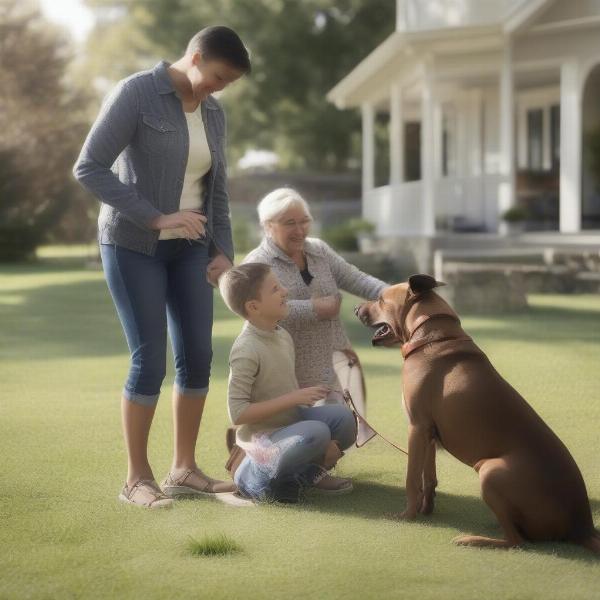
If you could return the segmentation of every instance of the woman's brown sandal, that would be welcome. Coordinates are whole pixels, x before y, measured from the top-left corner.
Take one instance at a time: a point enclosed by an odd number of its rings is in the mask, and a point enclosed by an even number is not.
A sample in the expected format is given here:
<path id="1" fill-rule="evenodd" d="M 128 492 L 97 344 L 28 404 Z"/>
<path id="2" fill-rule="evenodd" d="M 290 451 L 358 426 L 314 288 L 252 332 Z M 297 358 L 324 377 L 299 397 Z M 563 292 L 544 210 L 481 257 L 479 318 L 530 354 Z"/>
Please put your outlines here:
<path id="1" fill-rule="evenodd" d="M 170 472 L 162 484 L 162 490 L 168 497 L 175 498 L 181 496 L 214 496 L 215 494 L 235 492 L 237 488 L 233 482 L 220 481 L 209 477 L 203 473 L 199 468 L 194 469 L 188 469 L 179 473 Z"/>
<path id="2" fill-rule="evenodd" d="M 141 480 L 130 487 L 125 484 L 119 496 L 119 500 L 128 504 L 134 505 L 147 508 L 170 508 L 173 504 L 173 500 L 165 495 L 160 488 L 155 480 Z"/>

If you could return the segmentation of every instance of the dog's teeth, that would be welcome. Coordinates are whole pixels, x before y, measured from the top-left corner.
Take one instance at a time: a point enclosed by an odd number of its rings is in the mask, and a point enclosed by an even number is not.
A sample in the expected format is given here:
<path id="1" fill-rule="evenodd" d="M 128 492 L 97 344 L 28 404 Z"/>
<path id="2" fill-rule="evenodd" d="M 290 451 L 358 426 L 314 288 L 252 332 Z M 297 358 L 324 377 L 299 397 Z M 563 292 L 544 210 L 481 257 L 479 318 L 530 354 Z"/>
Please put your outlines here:
<path id="1" fill-rule="evenodd" d="M 376 330 L 375 337 L 381 337 L 385 336 L 388 332 L 389 328 L 387 324 L 383 324 Z"/>

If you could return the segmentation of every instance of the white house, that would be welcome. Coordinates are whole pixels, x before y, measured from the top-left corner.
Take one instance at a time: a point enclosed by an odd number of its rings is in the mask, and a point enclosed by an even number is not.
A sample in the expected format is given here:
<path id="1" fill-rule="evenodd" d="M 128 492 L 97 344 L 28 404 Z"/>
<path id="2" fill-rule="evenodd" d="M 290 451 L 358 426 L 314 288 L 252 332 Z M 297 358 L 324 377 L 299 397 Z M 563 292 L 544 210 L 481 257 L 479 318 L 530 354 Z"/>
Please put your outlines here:
<path id="1" fill-rule="evenodd" d="M 516 203 L 528 207 L 530 227 L 572 233 L 600 228 L 600 0 L 397 0 L 397 19 L 395 31 L 328 93 L 328 99 L 341 109 L 360 108 L 362 115 L 363 149 L 363 216 L 375 223 L 381 237 L 432 237 L 454 231 L 498 231 L 503 213 Z M 382 157 L 386 158 L 383 181 L 375 181 Z"/>

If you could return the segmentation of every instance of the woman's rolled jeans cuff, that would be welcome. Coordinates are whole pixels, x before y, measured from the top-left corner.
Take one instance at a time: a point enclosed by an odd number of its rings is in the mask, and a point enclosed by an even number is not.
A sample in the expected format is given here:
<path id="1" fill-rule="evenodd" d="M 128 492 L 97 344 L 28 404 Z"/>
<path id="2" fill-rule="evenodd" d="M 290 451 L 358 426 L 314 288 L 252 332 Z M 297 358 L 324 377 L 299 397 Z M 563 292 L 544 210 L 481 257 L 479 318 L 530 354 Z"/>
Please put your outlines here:
<path id="1" fill-rule="evenodd" d="M 148 395 L 137 393 L 124 388 L 122 392 L 123 397 L 127 400 L 133 403 L 148 407 L 153 407 L 157 404 L 160 394 Z"/>
<path id="2" fill-rule="evenodd" d="M 196 397 L 204 397 L 208 395 L 209 390 L 209 386 L 201 387 L 203 388 L 198 388 L 184 387 L 176 383 L 175 383 L 173 387 L 176 392 L 182 395 Z"/>
<path id="3" fill-rule="evenodd" d="M 158 402 L 160 393 L 149 395 L 137 393 L 124 388 L 122 394 L 124 398 L 133 403 L 149 407 L 154 407 Z M 203 398 L 207 396 L 210 387 L 198 388 L 182 388 L 175 383 L 174 388 L 178 393 L 189 397 L 198 398 Z"/>

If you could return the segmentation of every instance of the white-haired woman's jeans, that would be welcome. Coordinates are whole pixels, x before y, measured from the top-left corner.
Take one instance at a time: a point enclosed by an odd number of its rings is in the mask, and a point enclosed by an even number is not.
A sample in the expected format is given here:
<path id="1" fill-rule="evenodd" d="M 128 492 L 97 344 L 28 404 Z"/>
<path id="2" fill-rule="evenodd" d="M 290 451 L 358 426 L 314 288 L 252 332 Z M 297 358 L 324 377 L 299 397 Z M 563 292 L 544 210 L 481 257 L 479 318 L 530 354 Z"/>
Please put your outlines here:
<path id="1" fill-rule="evenodd" d="M 278 484 L 288 481 L 304 487 L 310 487 L 322 471 L 321 462 L 331 441 L 336 441 L 341 450 L 347 450 L 356 440 L 356 424 L 353 414 L 347 407 L 339 405 L 324 405 L 316 407 L 299 407 L 300 421 L 275 431 L 258 439 L 236 471 L 234 480 L 241 493 L 249 497 L 259 500 L 277 499 L 276 491 Z"/>

